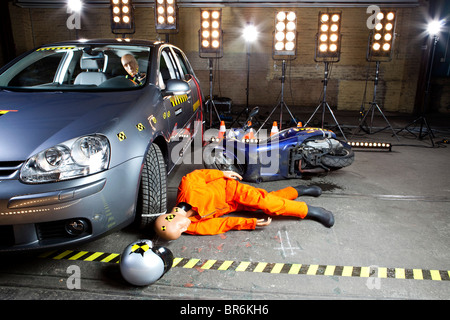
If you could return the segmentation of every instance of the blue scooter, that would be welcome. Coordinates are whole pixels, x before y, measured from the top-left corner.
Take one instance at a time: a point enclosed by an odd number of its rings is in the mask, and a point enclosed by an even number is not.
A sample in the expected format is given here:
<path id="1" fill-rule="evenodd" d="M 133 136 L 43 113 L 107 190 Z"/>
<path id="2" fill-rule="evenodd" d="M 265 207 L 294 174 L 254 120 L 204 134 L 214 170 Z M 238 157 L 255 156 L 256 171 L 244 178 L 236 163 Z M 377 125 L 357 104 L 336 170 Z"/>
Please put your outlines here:
<path id="1" fill-rule="evenodd" d="M 259 111 L 258 106 L 250 112 L 243 128 L 233 128 L 226 131 L 223 137 L 215 137 L 205 147 L 203 160 L 206 168 L 225 171 L 230 170 L 237 172 L 242 176 L 244 181 L 260 183 L 261 182 L 304 177 L 304 174 L 330 172 L 351 165 L 355 157 L 350 145 L 338 139 L 335 133 L 329 130 L 319 128 L 303 127 L 291 127 L 270 135 L 265 132 L 261 132 L 261 127 L 256 134 L 249 124 Z"/>

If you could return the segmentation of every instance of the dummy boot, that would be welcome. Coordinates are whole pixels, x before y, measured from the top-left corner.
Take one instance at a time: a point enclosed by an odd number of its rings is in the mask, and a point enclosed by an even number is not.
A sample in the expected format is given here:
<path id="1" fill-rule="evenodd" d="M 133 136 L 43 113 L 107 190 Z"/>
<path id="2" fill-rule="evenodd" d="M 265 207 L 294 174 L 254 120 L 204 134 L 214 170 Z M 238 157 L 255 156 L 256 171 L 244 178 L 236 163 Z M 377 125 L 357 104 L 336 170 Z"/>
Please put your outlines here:
<path id="1" fill-rule="evenodd" d="M 299 196 L 312 196 L 317 197 L 321 195 L 322 194 L 322 190 L 320 187 L 316 186 L 304 186 L 301 185 L 293 187 L 297 191 Z"/>
<path id="2" fill-rule="evenodd" d="M 309 219 L 317 221 L 321 223 L 325 226 L 329 228 L 333 226 L 335 221 L 334 218 L 333 214 L 329 211 L 323 208 L 311 206 L 308 205 L 308 212 L 306 216 L 305 215 L 305 219 Z"/>

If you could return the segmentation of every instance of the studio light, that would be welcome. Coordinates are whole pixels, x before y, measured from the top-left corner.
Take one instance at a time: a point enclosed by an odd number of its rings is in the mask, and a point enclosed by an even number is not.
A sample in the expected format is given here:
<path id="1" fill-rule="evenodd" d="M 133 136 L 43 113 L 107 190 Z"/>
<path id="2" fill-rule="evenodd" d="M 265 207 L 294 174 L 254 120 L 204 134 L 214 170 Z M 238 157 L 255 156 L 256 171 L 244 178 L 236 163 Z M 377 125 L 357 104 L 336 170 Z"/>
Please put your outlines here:
<path id="1" fill-rule="evenodd" d="M 67 3 L 68 9 L 72 11 L 70 12 L 77 12 L 77 13 L 81 12 L 83 5 L 82 1 L 80 0 L 68 0 Z"/>
<path id="2" fill-rule="evenodd" d="M 252 24 L 247 24 L 243 30 L 243 32 L 242 34 L 246 42 L 253 42 L 257 40 L 259 32 L 258 31 L 256 27 Z"/>
<path id="3" fill-rule="evenodd" d="M 134 9 L 132 4 L 132 0 L 110 0 L 111 18 L 111 29 L 112 33 L 117 34 L 130 34 L 135 32 L 134 17 Z"/>
<path id="4" fill-rule="evenodd" d="M 296 44 L 297 40 L 297 14 L 293 11 L 280 11 L 276 13 L 275 20 L 275 28 L 273 42 L 273 55 L 274 59 L 278 59 L 295 58 L 296 54 L 297 46 Z"/>
<path id="5" fill-rule="evenodd" d="M 210 10 L 202 9 L 200 17 L 201 19 L 200 23 L 199 40 L 199 51 L 201 57 L 221 57 L 223 54 L 223 44 L 222 17 L 222 13 L 221 9 Z"/>
<path id="6" fill-rule="evenodd" d="M 368 45 L 367 56 L 367 61 L 383 61 L 390 60 L 393 50 L 395 35 L 396 13 L 395 11 L 386 11 L 382 10 L 377 14 L 376 19 L 376 23 L 374 29 L 370 32 Z"/>
<path id="7" fill-rule="evenodd" d="M 435 36 L 439 34 L 441 30 L 443 25 L 443 21 L 434 20 L 429 23 L 427 29 L 428 34 Z"/>
<path id="8" fill-rule="evenodd" d="M 316 36 L 316 44 L 315 61 L 324 61 L 335 62 L 339 61 L 341 48 L 341 12 L 320 12 L 318 22 L 318 32 Z"/>
<path id="9" fill-rule="evenodd" d="M 176 0 L 155 0 L 155 27 L 157 32 L 168 33 L 174 33 L 178 32 L 178 26 L 177 9 Z"/>

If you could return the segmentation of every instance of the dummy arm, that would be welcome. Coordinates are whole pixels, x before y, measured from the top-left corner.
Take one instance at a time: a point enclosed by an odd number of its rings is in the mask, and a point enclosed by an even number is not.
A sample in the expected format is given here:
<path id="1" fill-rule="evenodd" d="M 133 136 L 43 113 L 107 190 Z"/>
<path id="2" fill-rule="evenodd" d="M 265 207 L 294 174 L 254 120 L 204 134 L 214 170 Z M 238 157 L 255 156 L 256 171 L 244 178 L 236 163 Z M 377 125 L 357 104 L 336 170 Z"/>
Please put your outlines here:
<path id="1" fill-rule="evenodd" d="M 241 176 L 235 172 L 231 171 L 223 171 L 211 169 L 199 169 L 187 175 L 190 177 L 197 180 L 197 181 L 202 180 L 206 183 L 215 180 L 222 178 L 241 180 L 242 180 L 242 176 Z"/>
<path id="2" fill-rule="evenodd" d="M 230 230 L 253 230 L 257 225 L 257 219 L 253 218 L 229 217 L 224 218 L 214 218 L 196 221 L 193 221 L 190 225 L 186 233 L 190 234 L 199 235 L 214 235 L 224 233 Z"/>
<path id="3" fill-rule="evenodd" d="M 189 174 L 187 175 L 199 181 L 203 180 L 205 183 L 209 183 L 211 181 L 219 179 L 224 177 L 224 173 L 223 172 L 219 170 L 209 169 L 198 169 L 200 170 L 196 170 Z"/>

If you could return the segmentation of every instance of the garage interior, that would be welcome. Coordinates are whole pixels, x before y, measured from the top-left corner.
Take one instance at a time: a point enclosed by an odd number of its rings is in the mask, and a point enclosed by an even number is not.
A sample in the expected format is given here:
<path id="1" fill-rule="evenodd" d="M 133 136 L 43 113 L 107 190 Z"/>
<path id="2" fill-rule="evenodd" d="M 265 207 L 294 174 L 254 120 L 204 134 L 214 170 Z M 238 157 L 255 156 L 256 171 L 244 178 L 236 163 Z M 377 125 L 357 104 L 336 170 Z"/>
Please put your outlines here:
<path id="1" fill-rule="evenodd" d="M 121 278 L 116 263 L 66 258 L 80 252 L 120 254 L 130 242 L 155 236 L 127 228 L 76 248 L 65 248 L 60 251 L 0 257 L 0 299 L 60 300 L 73 299 L 167 300 L 243 300 L 354 299 L 445 300 L 450 297 L 450 224 L 449 151 L 447 147 L 450 136 L 450 60 L 448 56 L 450 3 L 442 0 L 328 1 L 238 1 L 177 0 L 177 29 L 169 32 L 157 31 L 154 1 L 134 0 L 134 31 L 126 38 L 168 41 L 185 51 L 200 81 L 206 101 L 212 93 L 214 108 L 205 109 L 205 126 L 219 129 L 219 120 L 224 120 L 228 128 L 244 120 L 249 109 L 259 106 L 258 120 L 262 122 L 274 111 L 269 123 L 279 121 L 283 128 L 305 122 L 312 126 L 329 128 L 349 141 L 386 142 L 392 145 L 391 151 L 355 149 L 355 162 L 349 167 L 327 174 L 310 175 L 306 178 L 251 184 L 270 191 L 301 184 L 321 186 L 323 193 L 319 198 L 304 197 L 299 200 L 332 210 L 336 218 L 335 227 L 328 229 L 315 222 L 278 218 L 267 228 L 205 237 L 187 235 L 172 243 L 153 238 L 156 243 L 170 249 L 176 258 L 173 268 L 154 284 L 144 287 L 132 287 Z M 0 66 L 29 50 L 41 45 L 65 40 L 112 38 L 123 36 L 112 33 L 110 0 L 85 0 L 79 17 L 67 8 L 67 1 L 16 0 L 0 2 Z M 369 5 L 396 12 L 395 39 L 389 59 L 376 63 L 367 59 L 371 11 Z M 328 64 L 316 57 L 318 21 L 321 12 L 341 12 L 341 42 L 339 59 Z M 223 53 L 206 59 L 200 53 L 199 37 L 201 8 L 220 9 L 222 13 Z M 295 55 L 284 59 L 274 59 L 273 42 L 276 12 L 284 10 L 297 12 L 297 39 Z M 168 208 L 174 205 L 178 184 L 182 176 L 203 166 L 188 160 L 198 151 L 194 149 L 169 177 Z M 68 267 L 78 265 L 81 271 L 81 288 L 70 289 Z M 375 83 L 377 104 L 372 125 L 360 122 L 371 106 Z M 243 30 L 249 23 L 257 28 L 257 38 L 251 44 L 243 38 Z M 430 34 L 427 28 L 432 21 L 442 21 L 439 35 Z M 324 94 L 324 82 L 329 109 L 320 107 Z M 342 270 L 340 274 L 328 274 L 329 268 Z M 254 267 L 241 271 L 243 261 Z M 278 109 L 281 98 L 287 107 Z M 302 272 L 289 274 L 295 266 Z M 180 314 L 181 305 L 172 312 Z M 329 69 L 325 81 L 326 65 Z"/>

